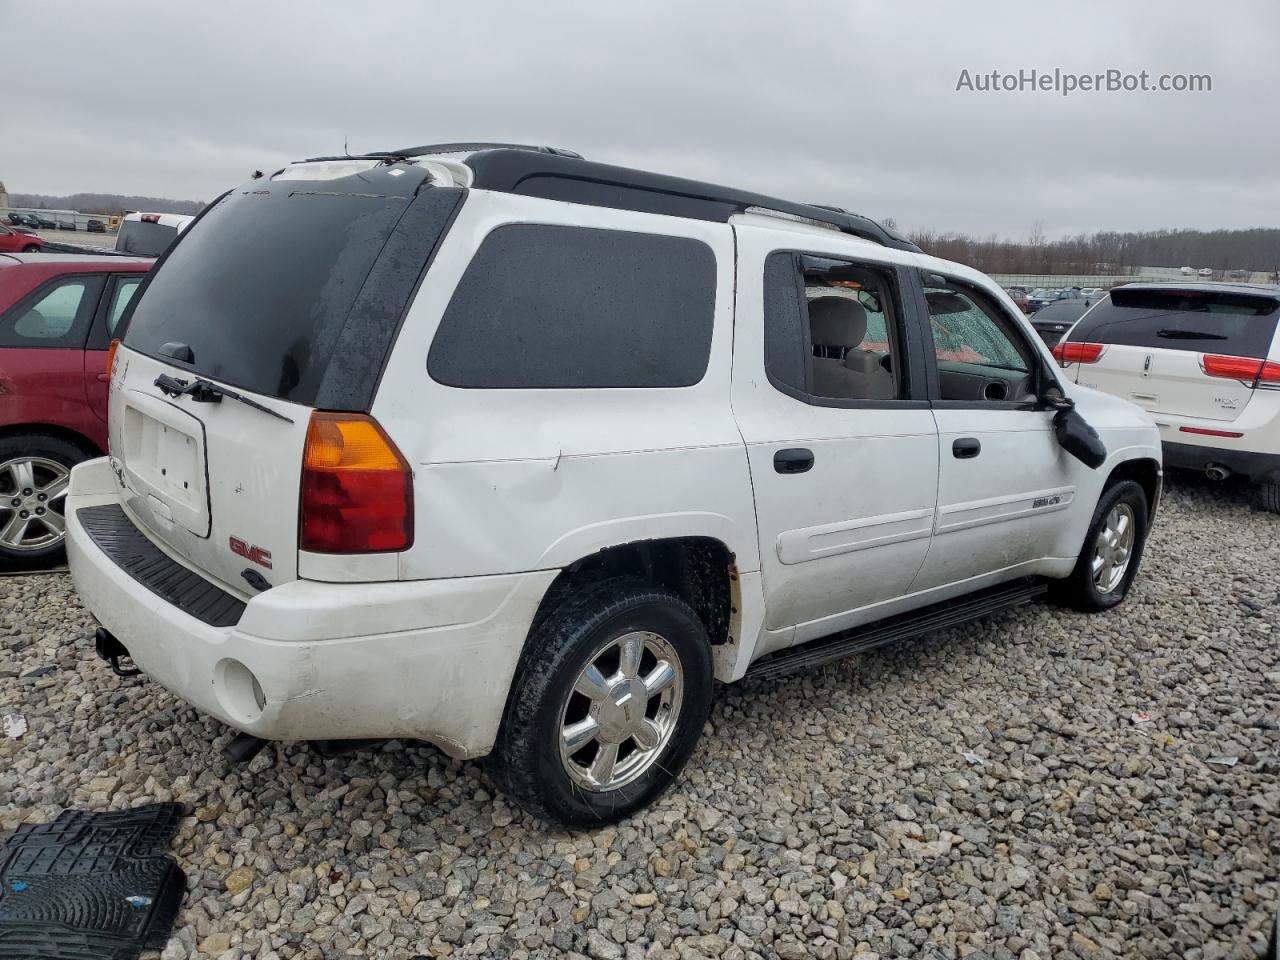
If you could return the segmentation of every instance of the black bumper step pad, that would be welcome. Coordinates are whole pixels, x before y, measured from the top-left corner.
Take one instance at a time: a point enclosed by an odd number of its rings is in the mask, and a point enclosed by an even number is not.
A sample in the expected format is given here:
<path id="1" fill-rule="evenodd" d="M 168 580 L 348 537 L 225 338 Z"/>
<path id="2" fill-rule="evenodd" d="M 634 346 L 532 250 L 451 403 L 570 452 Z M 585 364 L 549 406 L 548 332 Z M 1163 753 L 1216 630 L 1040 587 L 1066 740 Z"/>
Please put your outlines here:
<path id="1" fill-rule="evenodd" d="M 216 627 L 232 626 L 239 622 L 245 608 L 244 602 L 172 559 L 151 542 L 133 523 L 117 503 L 79 508 L 75 515 L 93 542 L 131 577 L 168 602 L 201 621 Z"/>
<path id="2" fill-rule="evenodd" d="M 186 890 L 186 875 L 165 852 L 186 810 L 178 803 L 161 803 L 118 812 L 65 811 L 52 823 L 20 826 L 0 848 L 0 960 L 136 960 L 143 950 L 164 948 Z"/>

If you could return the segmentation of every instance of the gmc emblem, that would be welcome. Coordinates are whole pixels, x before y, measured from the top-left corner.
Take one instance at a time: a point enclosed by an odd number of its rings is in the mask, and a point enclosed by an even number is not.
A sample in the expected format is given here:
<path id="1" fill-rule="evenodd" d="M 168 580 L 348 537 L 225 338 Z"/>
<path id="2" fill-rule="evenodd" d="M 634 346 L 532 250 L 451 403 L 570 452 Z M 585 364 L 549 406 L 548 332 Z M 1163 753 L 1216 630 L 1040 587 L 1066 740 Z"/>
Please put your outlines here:
<path id="1" fill-rule="evenodd" d="M 272 569 L 271 552 L 257 546 L 249 545 L 239 538 L 232 536 L 229 540 L 229 545 L 232 552 L 268 569 Z"/>

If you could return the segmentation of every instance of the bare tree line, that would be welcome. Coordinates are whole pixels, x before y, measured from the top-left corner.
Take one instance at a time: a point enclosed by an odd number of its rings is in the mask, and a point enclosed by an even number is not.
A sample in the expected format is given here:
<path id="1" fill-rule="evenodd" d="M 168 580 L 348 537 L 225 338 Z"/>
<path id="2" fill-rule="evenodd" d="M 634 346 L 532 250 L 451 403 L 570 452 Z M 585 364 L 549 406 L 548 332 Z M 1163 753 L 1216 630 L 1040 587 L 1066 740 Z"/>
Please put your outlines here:
<path id="1" fill-rule="evenodd" d="M 120 215 L 132 211 L 142 211 L 191 215 L 198 213 L 204 206 L 203 202 L 178 200 L 130 195 L 122 195 L 99 193 L 80 193 L 64 196 L 11 193 L 7 196 L 12 207 L 59 210 L 74 210 L 87 214 Z"/>
<path id="2" fill-rule="evenodd" d="M 914 231 L 909 238 L 928 253 L 968 264 L 987 273 L 1022 274 L 1122 274 L 1144 266 L 1211 268 L 1216 271 L 1244 270 L 1273 272 L 1280 268 L 1280 228 L 1257 228 L 1207 231 L 1182 229 L 1139 232 L 1099 232 L 1055 240 L 1046 240 L 1041 223 L 1035 224 L 1027 240 L 1003 239 L 994 234 L 985 239 L 957 233 Z"/>

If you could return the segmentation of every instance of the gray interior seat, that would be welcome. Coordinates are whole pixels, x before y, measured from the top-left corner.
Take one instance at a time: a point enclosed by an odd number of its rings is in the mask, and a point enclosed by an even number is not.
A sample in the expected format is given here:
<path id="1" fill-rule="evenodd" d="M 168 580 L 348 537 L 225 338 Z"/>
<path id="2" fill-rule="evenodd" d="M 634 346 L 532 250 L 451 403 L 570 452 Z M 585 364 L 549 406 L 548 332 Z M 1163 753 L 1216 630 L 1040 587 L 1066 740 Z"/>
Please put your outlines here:
<path id="1" fill-rule="evenodd" d="M 843 399 L 892 399 L 896 395 L 893 375 L 882 366 L 880 354 L 861 347 L 866 335 L 867 319 L 866 311 L 858 301 L 840 296 L 821 296 L 808 302 L 811 339 L 813 346 L 813 391 L 818 396 Z"/>

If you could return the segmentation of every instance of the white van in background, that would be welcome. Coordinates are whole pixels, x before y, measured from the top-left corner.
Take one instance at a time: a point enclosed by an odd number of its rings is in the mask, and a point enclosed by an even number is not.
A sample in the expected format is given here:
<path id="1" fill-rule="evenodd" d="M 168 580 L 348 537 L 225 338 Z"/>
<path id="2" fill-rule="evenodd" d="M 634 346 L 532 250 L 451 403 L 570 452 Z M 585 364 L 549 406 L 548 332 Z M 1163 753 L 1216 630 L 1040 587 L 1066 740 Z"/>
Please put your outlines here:
<path id="1" fill-rule="evenodd" d="M 159 257 L 185 228 L 194 220 L 194 216 L 163 213 L 132 212 L 126 215 L 120 224 L 115 246 L 115 251 L 140 256 Z"/>

